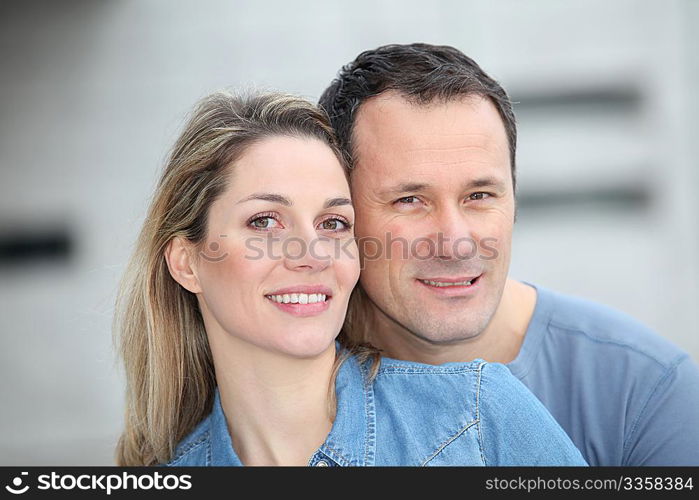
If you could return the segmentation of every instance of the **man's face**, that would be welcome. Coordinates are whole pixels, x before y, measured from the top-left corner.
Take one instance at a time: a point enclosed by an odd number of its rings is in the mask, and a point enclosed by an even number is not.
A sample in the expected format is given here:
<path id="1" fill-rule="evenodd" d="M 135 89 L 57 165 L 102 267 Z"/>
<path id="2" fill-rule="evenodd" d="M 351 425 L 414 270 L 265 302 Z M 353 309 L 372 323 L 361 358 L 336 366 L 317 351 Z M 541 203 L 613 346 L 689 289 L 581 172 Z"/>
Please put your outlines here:
<path id="1" fill-rule="evenodd" d="M 357 114 L 354 129 L 355 169 L 352 174 L 352 193 L 356 214 L 355 234 L 359 241 L 363 269 L 360 282 L 377 310 L 380 331 L 418 337 L 431 343 L 449 343 L 476 337 L 486 328 L 500 301 L 508 272 L 515 205 L 507 137 L 502 121 L 492 101 L 476 96 L 425 105 L 413 105 L 396 93 L 385 93 L 364 102 Z"/>

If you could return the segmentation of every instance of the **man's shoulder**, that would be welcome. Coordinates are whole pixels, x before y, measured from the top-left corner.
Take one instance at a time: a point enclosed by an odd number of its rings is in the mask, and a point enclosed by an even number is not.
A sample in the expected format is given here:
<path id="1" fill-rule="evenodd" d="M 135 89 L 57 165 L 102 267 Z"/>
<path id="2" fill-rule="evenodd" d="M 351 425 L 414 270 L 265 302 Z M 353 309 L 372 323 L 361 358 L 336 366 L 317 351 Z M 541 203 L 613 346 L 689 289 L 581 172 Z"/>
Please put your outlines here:
<path id="1" fill-rule="evenodd" d="M 687 444 L 673 442 L 675 431 L 668 428 L 668 421 L 686 422 L 696 420 L 697 384 L 699 371 L 689 354 L 653 330 L 627 314 L 597 302 L 556 292 L 537 286 L 537 305 L 519 355 L 508 367 L 537 396 L 565 430 L 591 465 L 658 465 L 695 463 L 696 451 L 688 451 L 697 440 L 689 436 Z"/>
<path id="2" fill-rule="evenodd" d="M 591 300 L 537 287 L 538 300 L 546 310 L 545 321 L 539 324 L 547 330 L 547 341 L 557 343 L 575 343 L 578 347 L 582 345 L 596 353 L 613 352 L 624 352 L 634 357 L 639 357 L 654 361 L 667 368 L 688 355 L 685 351 L 652 329 L 628 314 L 609 306 Z"/>

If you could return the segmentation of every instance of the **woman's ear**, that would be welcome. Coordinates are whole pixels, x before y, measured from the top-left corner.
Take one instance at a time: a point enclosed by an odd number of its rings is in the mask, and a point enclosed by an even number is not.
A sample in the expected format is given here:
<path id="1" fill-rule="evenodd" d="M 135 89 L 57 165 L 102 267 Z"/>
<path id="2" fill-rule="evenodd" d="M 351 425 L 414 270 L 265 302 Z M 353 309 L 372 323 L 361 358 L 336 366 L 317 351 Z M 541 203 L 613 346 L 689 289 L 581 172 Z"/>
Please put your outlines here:
<path id="1" fill-rule="evenodd" d="M 192 251 L 191 245 L 187 243 L 184 238 L 177 236 L 170 241 L 165 250 L 165 257 L 169 271 L 174 280 L 190 292 L 195 293 L 201 293 L 202 291 L 198 278 L 196 274 L 195 263 L 191 253 Z"/>

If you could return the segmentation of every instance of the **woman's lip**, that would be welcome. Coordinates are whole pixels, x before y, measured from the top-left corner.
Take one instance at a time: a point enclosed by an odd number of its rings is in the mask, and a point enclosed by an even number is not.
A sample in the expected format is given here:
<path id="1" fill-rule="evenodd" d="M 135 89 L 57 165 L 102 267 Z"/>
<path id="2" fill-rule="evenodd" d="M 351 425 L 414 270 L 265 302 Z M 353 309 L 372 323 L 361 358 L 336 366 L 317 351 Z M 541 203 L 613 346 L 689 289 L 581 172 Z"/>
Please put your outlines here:
<path id="1" fill-rule="evenodd" d="M 297 303 L 279 303 L 270 299 L 267 300 L 282 311 L 297 317 L 302 317 L 315 316 L 325 311 L 329 308 L 330 296 L 325 299 L 327 300 L 314 303 L 305 304 Z"/>
<path id="2" fill-rule="evenodd" d="M 272 292 L 265 293 L 264 296 L 273 295 L 281 295 L 294 293 L 315 294 L 322 294 L 328 297 L 332 296 L 332 289 L 326 286 L 322 285 L 295 285 L 276 290 Z"/>

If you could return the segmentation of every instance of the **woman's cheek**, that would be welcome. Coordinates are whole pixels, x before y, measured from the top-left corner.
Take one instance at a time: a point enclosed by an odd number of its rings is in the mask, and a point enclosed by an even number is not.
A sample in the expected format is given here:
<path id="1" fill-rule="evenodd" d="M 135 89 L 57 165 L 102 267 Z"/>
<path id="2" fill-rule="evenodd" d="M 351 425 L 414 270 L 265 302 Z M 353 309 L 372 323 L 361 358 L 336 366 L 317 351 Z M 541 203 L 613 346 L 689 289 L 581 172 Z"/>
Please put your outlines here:
<path id="1" fill-rule="evenodd" d="M 351 240 L 342 240 L 338 246 L 339 250 L 339 257 L 336 261 L 335 265 L 339 268 L 338 274 L 343 275 L 339 278 L 344 282 L 342 284 L 346 286 L 350 289 L 354 288 L 360 276 L 360 263 L 358 255 L 358 247 L 353 237 Z"/>

